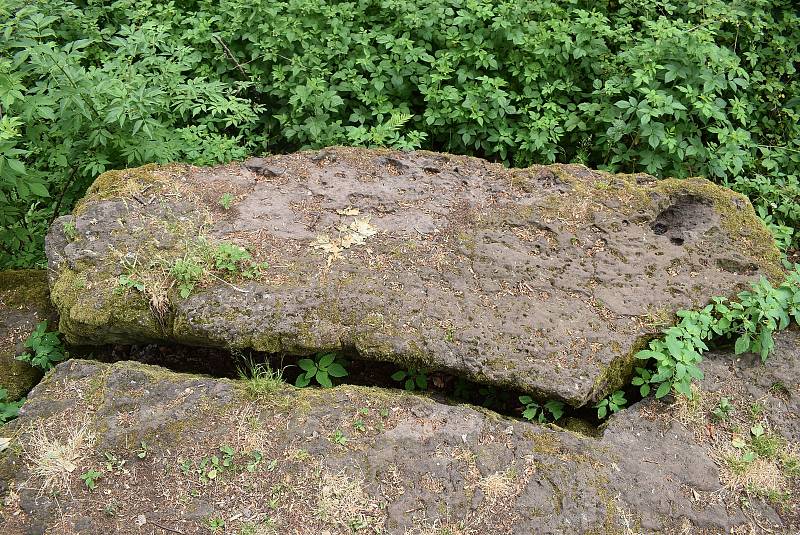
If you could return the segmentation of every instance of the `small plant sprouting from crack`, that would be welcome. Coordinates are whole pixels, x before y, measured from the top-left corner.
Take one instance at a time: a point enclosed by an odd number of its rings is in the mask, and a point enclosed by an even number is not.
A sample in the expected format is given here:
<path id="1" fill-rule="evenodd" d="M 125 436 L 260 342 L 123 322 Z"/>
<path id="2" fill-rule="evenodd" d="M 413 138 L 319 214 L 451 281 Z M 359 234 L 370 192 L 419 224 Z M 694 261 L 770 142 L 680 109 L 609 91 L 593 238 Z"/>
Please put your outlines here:
<path id="1" fill-rule="evenodd" d="M 24 344 L 27 351 L 15 358 L 42 370 L 47 371 L 57 363 L 68 358 L 69 354 L 65 349 L 60 339 L 60 333 L 56 331 L 47 332 L 48 322 L 49 321 L 45 320 L 37 324 L 36 328 L 29 336 Z"/>
<path id="2" fill-rule="evenodd" d="M 392 373 L 391 379 L 395 381 L 402 382 L 406 391 L 425 390 L 428 388 L 428 383 L 427 370 L 412 368 L 405 370 L 399 370 L 393 374 Z"/>
<path id="3" fill-rule="evenodd" d="M 616 413 L 623 409 L 627 403 L 624 392 L 620 390 L 617 390 L 593 406 L 597 409 L 598 419 L 604 419 L 607 415 Z"/>
<path id="4" fill-rule="evenodd" d="M 305 372 L 298 376 L 294 386 L 305 387 L 313 381 L 324 387 L 329 388 L 333 386 L 332 378 L 339 378 L 347 376 L 348 373 L 340 359 L 338 359 L 335 353 L 319 353 L 313 360 L 308 358 L 299 360 L 298 365 Z"/>

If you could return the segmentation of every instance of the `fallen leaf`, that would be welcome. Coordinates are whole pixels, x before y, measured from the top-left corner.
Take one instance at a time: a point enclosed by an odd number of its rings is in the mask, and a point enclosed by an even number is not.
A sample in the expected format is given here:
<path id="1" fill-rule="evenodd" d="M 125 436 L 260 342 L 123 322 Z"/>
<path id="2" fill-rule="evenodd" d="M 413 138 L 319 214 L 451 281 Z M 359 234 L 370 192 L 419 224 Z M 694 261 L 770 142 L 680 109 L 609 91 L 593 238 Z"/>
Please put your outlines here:
<path id="1" fill-rule="evenodd" d="M 349 207 L 345 209 L 337 209 L 336 212 L 337 214 L 345 216 L 354 216 L 359 215 L 360 212 L 357 208 Z"/>

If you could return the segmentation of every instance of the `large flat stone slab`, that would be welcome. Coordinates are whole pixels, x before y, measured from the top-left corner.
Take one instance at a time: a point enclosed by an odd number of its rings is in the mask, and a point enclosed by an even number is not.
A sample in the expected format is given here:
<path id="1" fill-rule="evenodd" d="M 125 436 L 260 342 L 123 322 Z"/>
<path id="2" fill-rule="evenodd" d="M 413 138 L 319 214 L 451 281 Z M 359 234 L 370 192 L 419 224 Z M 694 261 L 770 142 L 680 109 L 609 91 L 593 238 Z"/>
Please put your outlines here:
<path id="1" fill-rule="evenodd" d="M 55 222 L 47 239 L 53 298 L 61 313 L 61 330 L 72 343 L 94 344 L 156 340 L 302 354 L 329 349 L 356 351 L 364 358 L 451 371 L 481 382 L 516 388 L 582 405 L 621 385 L 633 362 L 632 354 L 679 309 L 706 303 L 712 296 L 732 294 L 763 275 L 778 277 L 778 251 L 746 198 L 701 179 L 656 181 L 647 175 L 612 175 L 572 164 L 510 169 L 478 159 L 423 152 L 410 153 L 339 148 L 259 159 L 222 167 L 156 166 L 107 173 L 99 177 L 73 216 Z M 221 242 L 235 243 L 269 266 L 249 281 L 211 266 L 187 298 L 180 297 L 169 271 L 176 259 L 200 259 Z M 124 273 L 143 283 L 144 290 L 120 289 L 119 278 Z"/>
<path id="2" fill-rule="evenodd" d="M 410 393 L 352 386 L 301 390 L 288 386 L 253 396 L 241 382 L 170 373 L 162 368 L 127 362 L 112 365 L 75 360 L 60 364 L 32 393 L 18 420 L 0 430 L 12 442 L 0 458 L 0 533 L 100 533 L 145 534 L 167 530 L 187 534 L 209 533 L 212 522 L 224 523 L 225 533 L 302 534 L 387 533 L 540 534 L 645 533 L 796 533 L 798 528 L 797 479 L 764 468 L 797 453 L 798 420 L 783 419 L 782 399 L 799 395 L 797 376 L 784 378 L 785 393 L 767 387 L 730 399 L 737 408 L 727 423 L 715 422 L 707 411 L 719 401 L 710 391 L 698 397 L 701 407 L 672 406 L 650 399 L 613 417 L 602 438 L 592 438 L 559 429 L 503 418 L 489 411 L 445 404 Z M 755 422 L 763 424 L 770 440 L 784 440 L 772 458 L 757 459 L 763 476 L 746 479 L 775 488 L 753 487 L 751 496 L 732 484 L 721 446 L 731 448 L 731 439 Z M 750 370 L 732 372 L 723 365 L 708 371 L 729 393 L 751 388 Z M 793 351 L 780 342 L 774 358 L 784 370 L 798 366 L 796 335 Z M 80 475 L 97 472 L 96 490 L 88 491 Z M 767 408 L 754 421 L 748 408 L 758 400 Z M 769 490 L 779 501 L 770 504 L 757 493 Z"/>

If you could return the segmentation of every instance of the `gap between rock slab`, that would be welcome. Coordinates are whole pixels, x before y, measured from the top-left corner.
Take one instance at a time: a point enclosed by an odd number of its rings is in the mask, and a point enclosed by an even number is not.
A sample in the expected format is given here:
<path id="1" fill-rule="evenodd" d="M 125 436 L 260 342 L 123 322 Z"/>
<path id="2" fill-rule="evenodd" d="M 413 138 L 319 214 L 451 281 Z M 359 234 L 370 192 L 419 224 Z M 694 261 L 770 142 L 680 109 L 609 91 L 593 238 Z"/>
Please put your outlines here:
<path id="1" fill-rule="evenodd" d="M 252 352 L 237 353 L 217 348 L 198 347 L 182 345 L 145 344 L 140 345 L 76 346 L 70 347 L 70 354 L 76 357 L 110 363 L 129 360 L 164 367 L 176 372 L 211 376 L 219 378 L 238 379 L 251 363 L 256 364 L 267 363 L 273 370 L 283 370 L 283 380 L 292 385 L 302 371 L 297 364 L 298 360 L 312 356 L 261 354 Z M 518 396 L 531 394 L 518 390 L 477 383 L 443 371 L 427 371 L 428 389 L 418 392 L 444 404 L 466 404 L 488 409 L 508 417 L 522 419 L 522 406 Z M 348 375 L 337 380 L 335 385 L 341 384 L 396 389 L 403 389 L 403 382 L 392 380 L 391 375 L 402 369 L 395 363 L 361 359 L 356 351 L 336 353 L 345 363 Z M 599 436 L 601 423 L 592 407 L 575 408 L 564 403 L 564 414 L 555 425 L 589 436 Z M 532 397 L 540 406 L 549 400 Z"/>

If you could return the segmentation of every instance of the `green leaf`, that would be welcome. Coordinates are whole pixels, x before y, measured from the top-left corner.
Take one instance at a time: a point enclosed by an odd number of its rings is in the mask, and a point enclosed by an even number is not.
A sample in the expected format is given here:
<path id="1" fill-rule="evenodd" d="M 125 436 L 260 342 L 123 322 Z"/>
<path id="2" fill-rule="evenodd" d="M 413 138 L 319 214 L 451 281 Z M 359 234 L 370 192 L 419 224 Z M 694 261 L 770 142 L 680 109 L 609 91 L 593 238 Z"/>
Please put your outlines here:
<path id="1" fill-rule="evenodd" d="M 317 370 L 317 366 L 314 361 L 310 359 L 305 358 L 298 361 L 298 366 L 305 371 L 310 373 L 313 375 Z"/>
<path id="2" fill-rule="evenodd" d="M 333 386 L 332 382 L 326 370 L 319 369 L 317 372 L 315 377 L 318 383 L 324 387 L 329 388 Z"/>
<path id="3" fill-rule="evenodd" d="M 656 351 L 648 350 L 639 350 L 635 355 L 636 359 L 647 360 L 652 359 L 659 360 L 664 359 L 664 354 Z"/>
<path id="4" fill-rule="evenodd" d="M 425 375 L 419 374 L 421 375 L 416 376 L 416 383 L 420 390 L 426 390 L 427 388 L 427 379 Z"/>
<path id="5" fill-rule="evenodd" d="M 343 377 L 348 375 L 347 370 L 340 364 L 335 362 L 329 366 L 327 370 L 328 374 L 332 377 L 338 378 Z"/>
<path id="6" fill-rule="evenodd" d="M 323 355 L 319 359 L 319 367 L 325 369 L 333 363 L 335 359 L 335 353 L 328 353 Z"/>
<path id="7" fill-rule="evenodd" d="M 415 389 L 415 383 L 413 379 L 409 377 L 405 382 L 404 385 L 405 390 L 410 391 L 416 390 Z"/>
<path id="8" fill-rule="evenodd" d="M 300 374 L 297 378 L 295 382 L 295 386 L 300 387 L 304 387 L 308 386 L 313 375 L 310 371 L 306 373 Z"/>
<path id="9" fill-rule="evenodd" d="M 649 384 L 643 384 L 640 388 L 640 394 L 642 397 L 646 397 L 650 394 L 651 388 Z"/>
<path id="10" fill-rule="evenodd" d="M 656 398 L 661 398 L 665 396 L 670 392 L 672 384 L 668 382 L 663 382 L 658 388 L 655 395 Z"/>
<path id="11" fill-rule="evenodd" d="M 748 351 L 750 347 L 750 336 L 746 333 L 737 338 L 735 345 L 735 354 L 738 355 L 744 353 Z"/>
<path id="12" fill-rule="evenodd" d="M 552 400 L 545 403 L 545 408 L 547 408 L 553 416 L 554 420 L 558 420 L 563 416 L 564 410 L 564 403 L 554 400 Z"/>
<path id="13" fill-rule="evenodd" d="M 406 377 L 406 371 L 402 370 L 400 370 L 391 375 L 391 379 L 395 381 L 403 381 Z"/>
<path id="14" fill-rule="evenodd" d="M 40 183 L 32 182 L 27 184 L 32 194 L 42 197 L 50 197 L 49 193 L 46 187 Z"/>

